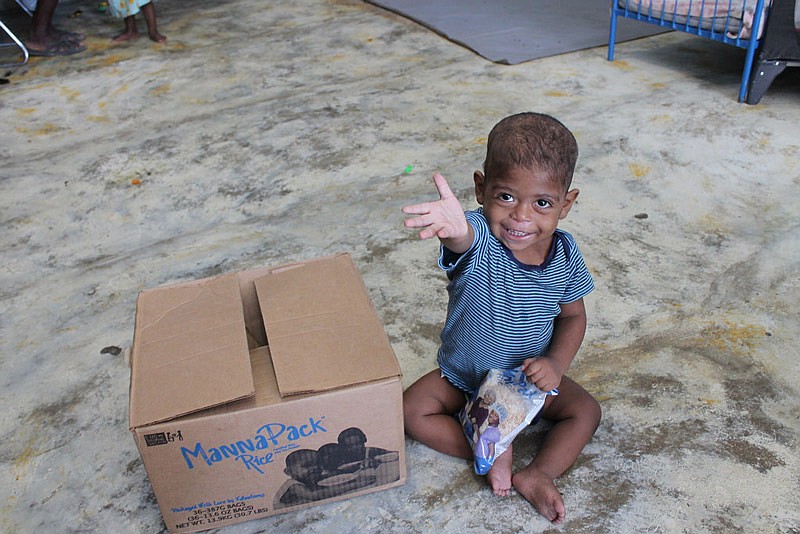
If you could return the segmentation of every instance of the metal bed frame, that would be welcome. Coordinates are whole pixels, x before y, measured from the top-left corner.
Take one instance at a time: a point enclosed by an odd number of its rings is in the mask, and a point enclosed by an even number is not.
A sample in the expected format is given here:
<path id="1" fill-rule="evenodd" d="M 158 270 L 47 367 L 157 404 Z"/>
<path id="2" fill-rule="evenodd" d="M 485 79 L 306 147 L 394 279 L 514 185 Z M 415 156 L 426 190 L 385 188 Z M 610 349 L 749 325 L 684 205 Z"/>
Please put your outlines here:
<path id="1" fill-rule="evenodd" d="M 608 60 L 613 62 L 617 21 L 617 17 L 624 17 L 703 37 L 745 49 L 746 53 L 738 98 L 738 102 L 758 103 L 748 100 L 754 61 L 759 45 L 758 30 L 761 26 L 761 22 L 765 0 L 745 0 L 745 6 L 754 8 L 752 28 L 752 35 L 747 38 L 738 37 L 742 26 L 741 21 L 728 15 L 715 15 L 724 12 L 719 6 L 731 7 L 735 0 L 696 0 L 689 5 L 701 7 L 701 14 L 705 8 L 713 6 L 714 15 L 710 17 L 698 16 L 685 16 L 685 21 L 681 20 L 683 16 L 674 14 L 677 10 L 678 0 L 665 0 L 660 10 L 653 10 L 651 6 L 642 13 L 634 9 L 641 2 L 628 0 L 612 0 Z M 671 12 L 665 8 L 668 2 L 674 6 Z"/>

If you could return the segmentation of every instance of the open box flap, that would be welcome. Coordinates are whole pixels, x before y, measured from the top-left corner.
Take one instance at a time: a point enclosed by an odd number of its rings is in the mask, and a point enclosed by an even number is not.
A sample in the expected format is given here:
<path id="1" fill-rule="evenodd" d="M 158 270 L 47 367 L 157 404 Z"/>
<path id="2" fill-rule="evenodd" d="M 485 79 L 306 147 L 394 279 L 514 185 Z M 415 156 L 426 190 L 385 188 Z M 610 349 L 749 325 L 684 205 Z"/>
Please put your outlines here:
<path id="1" fill-rule="evenodd" d="M 172 419 L 176 417 L 253 395 L 254 387 L 247 344 L 239 283 L 237 275 L 227 275 L 173 286 L 145 290 L 140 293 L 137 302 L 135 335 L 131 360 L 132 386 L 130 394 L 130 428 Z"/>
<path id="2" fill-rule="evenodd" d="M 349 255 L 341 255 L 275 268 L 255 282 L 279 390 L 282 396 L 325 391 L 397 376 L 402 373 L 359 274 Z"/>

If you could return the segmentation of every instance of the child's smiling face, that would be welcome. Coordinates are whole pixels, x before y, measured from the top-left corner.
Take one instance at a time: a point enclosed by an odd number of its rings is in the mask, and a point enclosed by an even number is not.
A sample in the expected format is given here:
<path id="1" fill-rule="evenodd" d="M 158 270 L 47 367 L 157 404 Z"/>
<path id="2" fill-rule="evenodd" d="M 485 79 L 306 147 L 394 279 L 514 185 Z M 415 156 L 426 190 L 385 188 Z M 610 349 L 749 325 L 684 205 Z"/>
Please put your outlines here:
<path id="1" fill-rule="evenodd" d="M 495 237 L 509 249 L 520 262 L 529 265 L 540 265 L 545 261 L 549 253 L 553 236 L 560 220 L 566 217 L 579 192 L 576 188 L 565 192 L 561 185 L 550 178 L 546 173 L 521 167 L 513 167 L 502 175 L 494 176 L 487 180 L 481 172 L 476 172 L 474 176 L 477 203 L 482 205 L 490 230 Z"/>

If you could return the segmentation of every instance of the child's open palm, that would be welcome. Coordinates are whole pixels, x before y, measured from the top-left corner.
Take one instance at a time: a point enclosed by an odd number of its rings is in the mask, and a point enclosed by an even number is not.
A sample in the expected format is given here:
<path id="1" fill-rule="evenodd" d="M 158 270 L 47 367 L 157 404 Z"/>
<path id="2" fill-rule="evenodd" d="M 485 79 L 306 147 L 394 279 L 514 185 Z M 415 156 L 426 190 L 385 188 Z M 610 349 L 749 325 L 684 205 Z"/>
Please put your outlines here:
<path id="1" fill-rule="evenodd" d="M 433 179 L 440 197 L 438 201 L 406 206 L 402 209 L 405 214 L 419 215 L 406 220 L 404 224 L 408 228 L 422 228 L 418 235 L 422 239 L 429 239 L 435 237 L 445 240 L 458 240 L 469 236 L 469 226 L 466 220 L 461 204 L 452 192 L 445 178 L 438 172 L 434 174 Z"/>

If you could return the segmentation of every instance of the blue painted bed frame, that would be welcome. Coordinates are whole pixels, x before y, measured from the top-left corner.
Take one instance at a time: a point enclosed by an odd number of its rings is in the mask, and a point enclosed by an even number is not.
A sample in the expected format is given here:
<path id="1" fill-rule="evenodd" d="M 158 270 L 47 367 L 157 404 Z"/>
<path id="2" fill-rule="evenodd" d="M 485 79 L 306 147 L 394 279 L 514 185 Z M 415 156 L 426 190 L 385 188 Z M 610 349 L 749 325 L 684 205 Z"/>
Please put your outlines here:
<path id="1" fill-rule="evenodd" d="M 753 31 L 751 38 L 733 38 L 728 36 L 728 32 L 739 32 L 739 21 L 724 15 L 718 18 L 724 21 L 724 29 L 715 29 L 715 17 L 694 18 L 693 25 L 689 24 L 689 16 L 685 23 L 674 21 L 675 17 L 663 10 L 655 11 L 650 8 L 646 13 L 639 13 L 630 8 L 632 3 L 634 7 L 639 6 L 639 2 L 624 1 L 624 6 L 620 6 L 618 0 L 612 0 L 610 31 L 608 50 L 608 60 L 613 62 L 616 33 L 617 18 L 622 17 L 641 21 L 683 32 L 708 38 L 720 42 L 746 49 L 745 61 L 738 98 L 739 103 L 747 101 L 747 96 L 754 60 L 759 44 L 757 31 Z M 753 30 L 760 27 L 763 10 L 764 0 L 755 0 Z M 696 0 L 695 4 L 716 6 L 723 5 L 730 6 L 733 0 Z M 711 27 L 704 30 L 705 24 Z M 665 4 L 671 0 L 665 0 Z"/>

